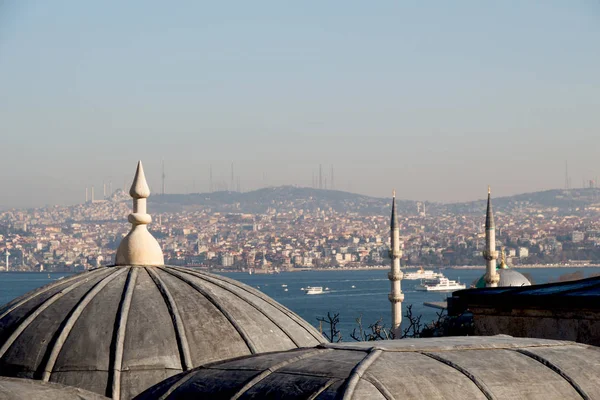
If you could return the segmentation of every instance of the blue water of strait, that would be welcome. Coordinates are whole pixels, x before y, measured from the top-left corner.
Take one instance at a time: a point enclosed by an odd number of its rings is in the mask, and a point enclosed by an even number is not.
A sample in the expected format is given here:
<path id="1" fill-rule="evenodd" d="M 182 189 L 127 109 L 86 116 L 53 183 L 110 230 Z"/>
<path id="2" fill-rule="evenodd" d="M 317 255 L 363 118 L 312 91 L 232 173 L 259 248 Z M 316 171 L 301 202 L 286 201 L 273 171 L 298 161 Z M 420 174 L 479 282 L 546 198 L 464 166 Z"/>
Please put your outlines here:
<path id="1" fill-rule="evenodd" d="M 391 319 L 391 308 L 388 299 L 390 284 L 385 270 L 369 270 L 365 271 L 319 271 L 293 272 L 270 275 L 239 273 L 223 273 L 222 275 L 235 279 L 258 289 L 298 314 L 314 326 L 318 327 L 317 317 L 326 316 L 328 312 L 340 314 L 340 328 L 344 340 L 351 340 L 350 335 L 356 324 L 355 319 L 361 315 L 365 327 L 382 317 L 385 325 L 389 327 Z M 71 274 L 67 273 L 29 273 L 9 272 L 0 274 L 0 304 L 4 304 L 27 292 Z M 451 293 L 420 292 L 413 289 L 420 281 L 402 280 L 402 290 L 405 295 L 403 309 L 412 304 L 414 313 L 422 316 L 422 322 L 428 322 L 436 318 L 436 309 L 423 306 L 423 302 L 442 301 Z M 518 270 L 532 276 L 535 283 L 545 283 L 556 280 L 562 275 L 582 271 L 586 277 L 595 274 L 600 274 L 600 268 L 536 268 Z M 484 274 L 484 270 L 462 270 L 446 269 L 441 272 L 450 279 L 459 280 L 468 286 L 476 279 Z M 329 292 L 319 295 L 307 295 L 300 289 L 309 286 L 329 287 Z"/>

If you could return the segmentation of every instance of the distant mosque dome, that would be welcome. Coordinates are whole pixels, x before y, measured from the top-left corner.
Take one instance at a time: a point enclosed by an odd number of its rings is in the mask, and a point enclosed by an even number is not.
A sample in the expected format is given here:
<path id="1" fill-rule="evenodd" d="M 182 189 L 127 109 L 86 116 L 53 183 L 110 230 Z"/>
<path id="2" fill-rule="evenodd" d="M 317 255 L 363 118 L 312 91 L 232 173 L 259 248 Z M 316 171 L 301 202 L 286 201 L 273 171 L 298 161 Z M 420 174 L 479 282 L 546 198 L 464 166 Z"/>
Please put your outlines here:
<path id="1" fill-rule="evenodd" d="M 519 286 L 530 286 L 531 282 L 522 274 L 509 268 L 505 261 L 504 247 L 501 251 L 501 260 L 500 265 L 496 264 L 498 253 L 496 250 L 495 231 L 495 226 L 491 200 L 491 190 L 488 186 L 488 193 L 485 226 L 486 246 L 483 252 L 483 257 L 486 262 L 486 272 L 475 284 L 475 288 L 496 287 Z"/>
<path id="2" fill-rule="evenodd" d="M 515 270 L 509 268 L 505 261 L 504 249 L 501 252 L 501 260 L 500 265 L 497 265 L 496 272 L 499 276 L 498 287 L 523 286 L 531 286 L 531 282 L 522 274 Z M 486 288 L 485 274 L 476 282 L 475 288 Z"/>
<path id="3" fill-rule="evenodd" d="M 600 375 L 600 352 L 598 348 L 573 342 L 514 337 L 499 335 L 482 337 L 475 336 L 392 340 L 373 342 L 324 344 L 313 348 L 266 354 L 219 362 L 179 374 L 145 391 L 135 400 L 218 399 L 372 399 L 376 400 L 395 399 L 516 399 L 536 397 L 542 399 L 600 399 L 600 381 L 593 378 Z"/>
<path id="4" fill-rule="evenodd" d="M 0 377 L 0 399 L 7 400 L 20 400 L 24 399 L 35 400 L 39 399 L 48 400 L 108 400 L 108 398 L 94 393 L 77 388 L 54 383 L 37 381 L 29 379 L 24 379 L 4 377 Z"/>
<path id="5" fill-rule="evenodd" d="M 531 284 L 529 280 L 522 274 L 515 270 L 511 269 L 502 269 L 498 268 L 496 271 L 500 278 L 497 287 L 520 286 L 530 286 Z M 485 273 L 477 282 L 475 286 L 477 288 L 486 288 Z"/>
<path id="6" fill-rule="evenodd" d="M 156 383 L 175 374 L 207 363 L 240 356 L 314 346 L 324 341 L 322 335 L 306 321 L 259 291 L 232 279 L 186 268 L 165 266 L 159 244 L 145 227 L 152 220 L 146 212 L 146 198 L 149 194 L 140 162 L 130 194 L 134 197 L 134 212 L 128 217 L 133 227 L 117 251 L 117 265 L 98 268 L 66 278 L 28 293 L 0 308 L 0 375 L 55 382 L 81 388 L 117 399 L 129 399 Z"/>

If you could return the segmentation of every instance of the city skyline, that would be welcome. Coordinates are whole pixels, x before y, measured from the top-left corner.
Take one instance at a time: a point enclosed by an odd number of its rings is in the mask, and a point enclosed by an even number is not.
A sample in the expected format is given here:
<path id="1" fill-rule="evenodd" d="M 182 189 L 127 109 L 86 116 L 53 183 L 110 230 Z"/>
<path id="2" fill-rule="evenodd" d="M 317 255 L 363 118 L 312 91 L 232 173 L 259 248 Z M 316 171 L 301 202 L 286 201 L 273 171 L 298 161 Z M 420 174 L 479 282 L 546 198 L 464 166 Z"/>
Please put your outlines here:
<path id="1" fill-rule="evenodd" d="M 3 3 L 0 7 L 0 126 L 5 151 L 0 159 L 0 208 L 79 203 L 93 184 L 97 196 L 109 180 L 116 189 L 130 184 L 128 172 L 139 158 L 143 159 L 154 195 L 161 193 L 162 163 L 165 159 L 166 193 L 206 192 L 212 165 L 213 181 L 247 190 L 287 184 L 310 187 L 320 164 L 328 181 L 330 165 L 335 167 L 335 189 L 384 198 L 396 187 L 400 199 L 452 202 L 480 199 L 488 183 L 499 196 L 563 187 L 566 160 L 573 188 L 600 175 L 596 153 L 600 123 L 598 95 L 600 56 L 596 50 L 600 37 L 600 7 L 592 2 L 506 2 L 490 4 L 475 2 L 415 4 L 382 1 L 376 5 L 351 2 L 281 4 L 276 2 L 230 5 L 193 2 L 175 8 L 156 2 L 85 4 L 67 0 L 52 4 L 31 2 Z M 230 177 L 233 162 L 236 179 Z"/>

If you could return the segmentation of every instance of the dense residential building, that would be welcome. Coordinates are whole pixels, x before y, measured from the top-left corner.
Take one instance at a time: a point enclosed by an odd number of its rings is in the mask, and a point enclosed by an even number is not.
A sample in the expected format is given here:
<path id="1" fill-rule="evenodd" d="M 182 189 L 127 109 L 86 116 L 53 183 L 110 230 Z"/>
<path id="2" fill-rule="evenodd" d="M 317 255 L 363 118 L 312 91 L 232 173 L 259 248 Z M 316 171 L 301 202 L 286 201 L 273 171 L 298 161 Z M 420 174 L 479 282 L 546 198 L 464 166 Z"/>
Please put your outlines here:
<path id="1" fill-rule="evenodd" d="M 246 193 L 259 199 L 250 204 L 230 199 L 239 194 L 227 194 L 218 202 L 180 206 L 168 203 L 169 197 L 150 196 L 148 206 L 155 216 L 149 228 L 161 245 L 167 264 L 267 272 L 280 270 L 314 268 L 386 268 L 389 249 L 389 221 L 386 201 L 348 193 L 311 189 L 288 189 L 283 187 L 256 194 Z M 5 269 L 7 260 L 11 270 L 78 271 L 115 263 L 116 247 L 128 230 L 124 221 L 129 211 L 129 195 L 118 189 L 104 200 L 69 206 L 56 206 L 34 209 L 9 210 L 0 213 L 0 268 Z M 600 208 L 591 199 L 588 205 L 570 209 L 521 201 L 497 199 L 495 221 L 495 250 L 505 249 L 507 265 L 561 263 L 600 262 Z M 427 215 L 422 212 L 423 203 L 400 201 L 397 214 L 403 267 L 469 265 L 484 267 L 481 255 L 486 246 L 484 209 L 485 202 L 451 205 L 427 204 Z M 197 195 L 194 201 L 211 195 Z"/>

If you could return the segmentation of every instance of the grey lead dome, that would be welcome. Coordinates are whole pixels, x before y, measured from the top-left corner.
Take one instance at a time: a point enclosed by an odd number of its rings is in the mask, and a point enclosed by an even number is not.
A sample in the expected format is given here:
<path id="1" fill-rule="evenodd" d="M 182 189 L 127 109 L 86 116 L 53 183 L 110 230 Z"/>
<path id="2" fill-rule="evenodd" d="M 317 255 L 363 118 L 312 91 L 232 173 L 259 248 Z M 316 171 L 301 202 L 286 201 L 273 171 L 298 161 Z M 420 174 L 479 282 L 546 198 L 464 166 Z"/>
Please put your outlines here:
<path id="1" fill-rule="evenodd" d="M 35 380 L 3 377 L 0 377 L 0 399 L 5 400 L 20 400 L 24 399 L 31 400 L 108 400 L 108 398 L 95 393 L 76 388 L 53 383 L 36 381 Z"/>
<path id="2" fill-rule="evenodd" d="M 600 399 L 600 349 L 572 342 L 521 338 L 500 335 L 489 337 L 465 337 L 393 340 L 350 344 L 325 344 L 312 349 L 303 349 L 253 356 L 207 365 L 171 378 L 141 394 L 136 400 L 165 399 L 264 399 L 361 399 L 378 400 L 401 399 L 562 399 Z"/>
<path id="3" fill-rule="evenodd" d="M 522 274 L 515 270 L 509 269 L 498 269 L 497 272 L 499 274 L 500 278 L 498 283 L 498 287 L 519 286 L 530 286 L 531 284 L 527 278 Z"/>
<path id="4" fill-rule="evenodd" d="M 144 267 L 117 266 L 100 268 L 64 279 L 26 294 L 0 309 L 0 375 L 30 378 L 78 387 L 111 397 L 128 399 L 164 379 L 202 364 L 240 356 L 316 345 L 323 342 L 322 336 L 303 319 L 257 290 L 231 279 L 190 269 L 165 266 Z"/>

